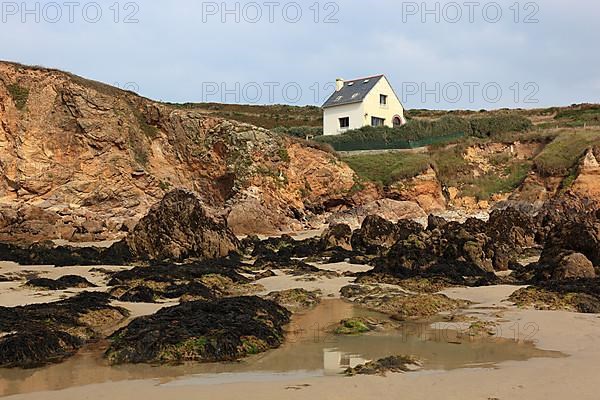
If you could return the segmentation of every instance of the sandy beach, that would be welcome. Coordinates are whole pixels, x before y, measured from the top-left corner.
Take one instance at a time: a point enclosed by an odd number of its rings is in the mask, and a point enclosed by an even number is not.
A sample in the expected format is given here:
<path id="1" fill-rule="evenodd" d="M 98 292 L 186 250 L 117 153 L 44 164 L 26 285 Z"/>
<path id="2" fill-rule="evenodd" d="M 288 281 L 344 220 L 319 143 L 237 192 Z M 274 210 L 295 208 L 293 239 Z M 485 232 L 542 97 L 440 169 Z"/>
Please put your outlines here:
<path id="1" fill-rule="evenodd" d="M 551 311 L 520 310 L 504 300 L 519 287 L 513 286 L 496 286 L 472 288 L 453 288 L 442 292 L 452 298 L 469 300 L 474 303 L 465 313 L 498 323 L 498 335 L 510 340 L 531 341 L 540 349 L 562 352 L 567 357 L 537 358 L 526 361 L 512 361 L 499 363 L 495 368 L 469 368 L 446 371 L 427 371 L 351 378 L 275 374 L 268 379 L 250 374 L 247 381 L 228 383 L 220 381 L 215 384 L 197 384 L 188 376 L 165 379 L 127 380 L 110 381 L 110 376 L 105 383 L 73 387 L 56 391 L 44 390 L 44 384 L 37 386 L 34 392 L 8 396 L 7 399 L 73 400 L 78 399 L 129 399 L 133 393 L 148 400 L 169 398 L 184 399 L 212 398 L 229 399 L 249 398 L 267 400 L 284 398 L 295 399 L 340 399 L 355 398 L 374 399 L 400 396 L 404 399 L 434 398 L 463 400 L 476 399 L 562 399 L 566 398 L 597 399 L 597 394 L 592 383 L 596 376 L 596 367 L 600 361 L 600 336 L 596 334 L 600 326 L 600 318 L 596 315 Z M 266 292 L 296 287 L 322 291 L 324 297 L 339 297 L 339 289 L 350 282 L 351 278 L 320 279 L 308 281 L 288 276 L 276 276 L 259 281 Z M 78 290 L 44 292 L 22 287 L 22 282 L 0 283 L 0 302 L 6 306 L 52 301 L 78 292 Z M 86 267 L 55 268 L 49 267 L 23 267 L 10 263 L 2 263 L 2 271 L 6 274 L 29 271 L 43 277 L 56 277 L 75 272 L 100 286 L 105 277 Z M 133 304 L 117 303 L 131 310 L 132 317 L 153 313 L 159 308 L 170 304 Z M 338 271 L 361 271 L 364 267 L 341 263 L 321 267 Z M 7 392 L 9 383 L 0 376 L 0 388 Z M 448 324 L 448 328 L 461 328 L 455 324 Z"/>

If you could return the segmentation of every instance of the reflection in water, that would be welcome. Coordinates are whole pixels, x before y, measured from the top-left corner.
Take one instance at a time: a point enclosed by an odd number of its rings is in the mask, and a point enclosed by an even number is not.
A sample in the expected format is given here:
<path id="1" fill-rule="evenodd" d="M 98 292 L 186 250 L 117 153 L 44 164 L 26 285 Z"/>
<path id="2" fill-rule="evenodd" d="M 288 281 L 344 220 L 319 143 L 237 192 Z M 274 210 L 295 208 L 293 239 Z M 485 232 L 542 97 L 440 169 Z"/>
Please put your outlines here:
<path id="1" fill-rule="evenodd" d="M 186 384 L 215 384 L 228 382 L 276 380 L 293 377 L 300 378 L 314 376 L 337 375 L 348 367 L 354 367 L 367 361 L 393 355 L 414 355 L 424 360 L 424 368 L 446 370 L 470 367 L 493 367 L 499 362 L 512 360 L 519 361 L 537 357 L 560 357 L 560 353 L 538 350 L 531 344 L 525 344 L 503 339 L 476 340 L 460 336 L 454 331 L 443 331 L 431 329 L 428 324 L 407 323 L 397 330 L 358 336 L 335 336 L 327 333 L 327 328 L 345 318 L 361 316 L 383 318 L 380 314 L 367 311 L 340 300 L 327 300 L 307 314 L 295 316 L 289 326 L 286 343 L 278 349 L 254 356 L 237 363 L 191 364 L 172 366 L 129 365 L 110 367 L 102 358 L 102 352 L 107 343 L 98 343 L 86 348 L 70 359 L 63 363 L 33 370 L 0 370 L 0 395 L 59 389 L 90 384 L 124 380 L 155 379 L 157 383 L 175 385 Z"/>

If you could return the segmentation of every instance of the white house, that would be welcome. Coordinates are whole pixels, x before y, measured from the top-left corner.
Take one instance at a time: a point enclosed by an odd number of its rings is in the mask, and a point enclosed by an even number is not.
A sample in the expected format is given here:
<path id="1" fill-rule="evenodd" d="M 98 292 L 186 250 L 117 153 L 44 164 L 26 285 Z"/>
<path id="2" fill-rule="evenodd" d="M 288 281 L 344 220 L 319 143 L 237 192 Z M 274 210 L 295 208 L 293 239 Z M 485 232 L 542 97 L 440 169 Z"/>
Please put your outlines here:
<path id="1" fill-rule="evenodd" d="M 392 127 L 406 124 L 403 106 L 386 77 L 382 75 L 347 81 L 336 79 L 336 90 L 328 100 L 324 103 L 323 128 L 324 135 L 338 135 L 348 130 L 360 128 L 364 126 L 387 126 Z"/>

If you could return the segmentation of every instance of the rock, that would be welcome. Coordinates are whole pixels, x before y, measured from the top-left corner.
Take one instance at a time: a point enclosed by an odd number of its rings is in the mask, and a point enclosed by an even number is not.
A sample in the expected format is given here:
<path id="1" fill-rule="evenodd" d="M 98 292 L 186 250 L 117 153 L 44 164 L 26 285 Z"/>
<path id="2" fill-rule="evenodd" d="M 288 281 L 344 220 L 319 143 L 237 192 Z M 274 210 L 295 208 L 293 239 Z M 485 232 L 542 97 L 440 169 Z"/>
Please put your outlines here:
<path id="1" fill-rule="evenodd" d="M 321 302 L 321 291 L 308 291 L 304 289 L 291 289 L 277 292 L 272 292 L 265 296 L 265 299 L 273 301 L 292 312 L 303 311 L 314 307 Z"/>
<path id="2" fill-rule="evenodd" d="M 355 250 L 365 252 L 368 254 L 377 254 L 380 248 L 391 248 L 398 241 L 398 231 L 396 225 L 392 222 L 385 219 L 377 215 L 370 215 L 365 218 L 360 229 L 354 232 L 351 239 L 352 247 Z"/>
<path id="3" fill-rule="evenodd" d="M 261 201 L 269 215 L 288 214 L 293 207 L 301 214 L 326 200 L 348 193 L 355 181 L 355 173 L 334 155 L 308 143 L 241 122 L 224 120 L 200 106 L 185 109 L 146 99 L 133 93 L 56 70 L 0 62 L 0 166 L 0 199 L 14 204 L 23 201 L 33 204 L 42 204 L 57 224 L 41 224 L 38 216 L 19 221 L 0 233 L 0 240 L 25 240 L 29 242 L 72 237 L 61 236 L 59 227 L 68 219 L 54 211 L 83 209 L 92 220 L 103 224 L 112 218 L 137 219 L 168 192 L 176 188 L 194 190 L 208 206 L 221 209 L 245 202 L 244 189 L 255 186 L 263 193 Z M 120 240 L 131 223 L 107 225 L 106 231 L 90 226 L 74 235 L 77 240 L 98 240 L 97 235 L 109 240 Z M 26 113 L 18 109 L 10 93 L 10 87 L 17 87 L 28 94 Z M 253 233 L 260 233 L 260 224 Z"/>
<path id="4" fill-rule="evenodd" d="M 561 257 L 551 279 L 560 280 L 567 279 L 590 278 L 595 278 L 596 274 L 594 266 L 590 260 L 588 260 L 586 256 L 580 253 L 570 253 Z"/>
<path id="5" fill-rule="evenodd" d="M 114 333 L 110 338 L 111 344 L 105 354 L 111 364 L 140 363 L 179 363 L 188 361 L 203 362 L 234 361 L 249 355 L 260 353 L 279 346 L 283 341 L 283 326 L 289 322 L 290 312 L 273 302 L 255 297 L 240 297 L 208 301 L 189 302 L 160 310 L 154 315 L 137 318 L 126 327 Z"/>
<path id="6" fill-rule="evenodd" d="M 336 248 L 340 248 L 346 250 L 352 250 L 351 240 L 352 234 L 352 230 L 349 225 L 343 224 L 338 224 L 329 227 L 321 236 L 321 246 L 323 250 L 330 250 Z"/>
<path id="7" fill-rule="evenodd" d="M 51 303 L 22 306 L 10 308 L 0 306 L 0 367 L 4 368 L 9 367 L 31 368 L 62 361 L 71 356 L 88 341 L 98 338 L 101 332 L 115 326 L 123 320 L 128 314 L 125 309 L 114 307 L 109 304 L 109 295 L 102 293 L 92 293 L 86 292 L 69 299 Z"/>
<path id="8" fill-rule="evenodd" d="M 389 372 L 396 373 L 401 373 L 419 370 L 422 364 L 416 357 L 408 356 L 390 356 L 376 361 L 372 361 L 357 366 L 353 368 L 348 368 L 345 372 L 346 376 L 363 375 L 380 375 L 385 376 L 385 374 Z"/>
<path id="9" fill-rule="evenodd" d="M 367 216 L 376 215 L 382 218 L 390 221 L 394 223 L 402 219 L 423 219 L 428 216 L 416 202 L 399 201 L 388 199 L 383 199 L 350 209 L 352 210 L 335 213 L 326 221 L 330 224 L 346 223 L 352 227 L 359 227 Z"/>
<path id="10" fill-rule="evenodd" d="M 152 208 L 146 216 L 142 218 L 132 233 L 128 235 L 125 241 L 134 257 L 141 260 L 148 260 L 161 261 L 165 260 L 180 261 L 190 258 L 213 259 L 227 256 L 230 252 L 236 252 L 240 246 L 239 241 L 223 222 L 218 221 L 209 215 L 201 201 L 192 193 L 182 190 L 176 190 L 166 195 L 161 202 Z"/>
<path id="11" fill-rule="evenodd" d="M 50 290 L 64 290 L 70 288 L 84 288 L 97 287 L 86 279 L 82 277 L 74 275 L 66 275 L 55 280 L 51 279 L 43 278 L 38 278 L 27 281 L 26 285 L 28 286 L 47 289 Z"/>
<path id="12" fill-rule="evenodd" d="M 443 312 L 454 312 L 466 307 L 471 303 L 467 301 L 451 299 L 444 295 L 438 294 L 413 294 L 405 292 L 399 289 L 394 289 L 378 285 L 350 285 L 342 288 L 341 293 L 343 297 L 372 310 L 390 315 L 393 318 L 401 321 L 409 319 L 423 319 L 431 317 Z"/>
<path id="13" fill-rule="evenodd" d="M 394 183 L 390 188 L 390 192 L 388 196 L 402 200 L 407 201 L 415 202 L 427 213 L 446 210 L 446 199 L 443 193 L 441 184 L 434 169 L 430 167 L 423 173 L 411 179 L 404 180 Z"/>
<path id="14" fill-rule="evenodd" d="M 589 198 L 599 204 L 600 204 L 600 164 L 594 154 L 593 149 L 589 149 L 580 164 L 578 176 L 573 183 L 571 190 L 572 192 L 581 197 Z"/>
<path id="15" fill-rule="evenodd" d="M 186 300 L 193 299 L 213 299 L 218 297 L 242 294 L 250 290 L 244 287 L 252 282 L 236 271 L 237 263 L 218 260 L 211 263 L 176 265 L 156 265 L 145 267 L 138 267 L 113 274 L 107 285 L 115 288 L 110 293 L 121 300 L 126 301 L 152 300 L 151 303 L 158 299 L 178 299 L 185 296 Z M 148 288 L 152 291 L 151 297 Z"/>
<path id="16" fill-rule="evenodd" d="M 539 310 L 563 310 L 576 312 L 597 314 L 600 313 L 600 279 L 585 279 L 558 281 L 552 281 L 540 282 L 533 286 L 521 289 L 512 294 L 508 299 L 520 307 L 533 307 Z"/>

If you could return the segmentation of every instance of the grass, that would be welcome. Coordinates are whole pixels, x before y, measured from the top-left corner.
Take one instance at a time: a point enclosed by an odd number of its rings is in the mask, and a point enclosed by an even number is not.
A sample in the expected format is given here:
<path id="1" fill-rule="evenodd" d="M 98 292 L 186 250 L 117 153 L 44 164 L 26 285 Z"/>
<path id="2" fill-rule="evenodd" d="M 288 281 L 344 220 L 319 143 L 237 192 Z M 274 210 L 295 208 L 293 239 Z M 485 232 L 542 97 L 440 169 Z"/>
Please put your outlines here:
<path id="1" fill-rule="evenodd" d="M 430 159 L 428 155 L 421 154 L 401 153 L 385 153 L 381 154 L 368 154 L 343 157 L 342 160 L 348 164 L 357 174 L 361 180 L 366 181 L 378 182 L 384 185 L 388 185 L 400 179 L 408 179 L 416 176 L 425 171 L 430 165 Z"/>
<path id="2" fill-rule="evenodd" d="M 18 110 L 22 110 L 25 108 L 29 95 L 29 91 L 28 89 L 17 84 L 12 84 L 7 87 L 10 94 Z"/>
<path id="3" fill-rule="evenodd" d="M 600 130 L 563 131 L 550 143 L 545 148 L 534 160 L 534 169 L 542 176 L 561 176 L 566 177 L 577 164 L 588 148 L 600 145 Z"/>
<path id="4" fill-rule="evenodd" d="M 463 187 L 462 191 L 462 195 L 475 197 L 479 200 L 489 200 L 494 194 L 507 193 L 511 192 L 520 186 L 527 176 L 532 166 L 528 161 L 507 166 L 504 174 L 500 175 L 495 173 L 491 173 L 474 179 Z"/>

